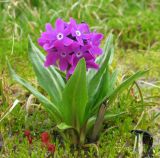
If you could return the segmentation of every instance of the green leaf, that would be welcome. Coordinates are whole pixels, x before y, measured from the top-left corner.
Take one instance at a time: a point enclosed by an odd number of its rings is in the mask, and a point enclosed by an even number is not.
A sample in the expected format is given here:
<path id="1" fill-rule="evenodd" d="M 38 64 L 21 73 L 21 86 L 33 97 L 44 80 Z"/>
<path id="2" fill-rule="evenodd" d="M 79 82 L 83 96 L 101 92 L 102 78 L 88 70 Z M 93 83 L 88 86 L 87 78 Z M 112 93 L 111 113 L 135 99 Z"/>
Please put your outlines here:
<path id="1" fill-rule="evenodd" d="M 153 118 L 153 120 L 157 119 L 160 115 L 160 112 L 159 112 L 155 114 Z"/>
<path id="2" fill-rule="evenodd" d="M 40 85 L 49 95 L 53 103 L 58 104 L 62 97 L 62 90 L 63 90 L 65 85 L 63 80 L 61 76 L 56 70 L 54 67 L 50 68 L 48 68 L 44 67 L 44 56 L 40 51 L 33 43 L 31 39 L 30 37 L 29 39 L 29 43 L 28 47 L 29 51 L 29 56 L 33 66 L 35 73 L 37 77 L 37 79 Z"/>
<path id="3" fill-rule="evenodd" d="M 102 79 L 101 84 L 99 91 L 99 99 L 105 98 L 103 97 L 105 96 L 109 96 L 111 89 L 110 85 L 111 87 L 110 81 L 111 83 L 111 79 L 109 69 L 109 65 L 108 65 Z"/>
<path id="4" fill-rule="evenodd" d="M 148 70 L 146 71 L 139 71 L 127 79 L 117 87 L 109 97 L 109 104 L 112 103 L 117 96 L 119 94 L 123 91 L 127 89 L 131 84 L 139 78 L 141 77 L 148 72 Z"/>
<path id="5" fill-rule="evenodd" d="M 104 83 L 104 77 L 105 75 L 103 74 L 107 73 L 109 76 L 109 67 L 108 69 L 110 62 L 111 64 L 110 58 L 111 60 L 111 56 L 113 58 L 114 51 L 112 43 L 113 39 L 113 37 L 114 36 L 110 35 L 107 40 L 104 51 L 106 51 L 103 56 L 103 60 L 98 59 L 101 61 L 102 61 L 101 66 L 98 71 L 95 75 L 91 74 L 87 77 L 89 77 L 88 80 L 88 89 L 89 99 L 87 107 L 88 110 L 89 108 L 96 104 L 94 103 L 97 101 L 97 97 L 94 96 L 96 95 L 100 96 L 102 94 L 98 94 L 101 92 L 101 89 L 103 85 L 104 84 L 109 86 L 109 84 L 108 83 Z M 106 86 L 106 90 L 109 90 L 109 87 Z M 105 93 L 104 91 L 103 93 Z M 86 112 L 87 114 L 87 111 Z"/>
<path id="6" fill-rule="evenodd" d="M 110 34 L 107 39 L 104 46 L 103 53 L 103 54 L 98 57 L 97 56 L 96 63 L 100 65 L 100 69 L 102 69 L 102 70 L 98 70 L 98 72 L 92 69 L 89 70 L 87 74 L 87 78 L 89 83 L 99 71 L 102 73 L 100 74 L 102 74 L 105 68 L 105 66 L 112 63 L 113 55 L 114 55 L 113 40 L 113 36 L 114 35 Z"/>
<path id="7" fill-rule="evenodd" d="M 109 66 L 108 66 L 105 71 L 103 75 L 102 74 L 102 78 L 100 82 L 100 85 L 97 92 L 94 97 L 95 99 L 93 100 L 95 100 L 93 104 L 92 102 L 91 113 L 92 115 L 98 112 L 97 110 L 98 110 L 100 105 L 96 104 L 99 102 L 106 96 L 107 97 L 109 96 L 112 90 L 111 85 L 111 81 L 109 69 Z"/>
<path id="8" fill-rule="evenodd" d="M 78 131 L 79 131 L 80 127 L 81 126 L 83 122 L 86 105 L 88 98 L 87 92 L 86 77 L 86 67 L 85 60 L 83 59 L 81 59 L 78 64 L 76 68 L 74 73 L 68 81 L 65 88 L 63 92 L 62 102 L 63 108 L 62 107 L 63 113 L 63 118 L 64 118 L 63 122 L 64 122 L 70 126 L 70 125 Z"/>
<path id="9" fill-rule="evenodd" d="M 73 127 L 66 124 L 66 123 L 63 122 L 57 125 L 57 127 L 61 130 L 72 129 Z"/>
<path id="10" fill-rule="evenodd" d="M 119 116 L 124 114 L 127 112 L 122 112 L 114 114 L 108 113 L 106 113 L 104 117 L 104 121 L 102 122 L 105 122 L 112 119 L 116 117 L 120 117 Z M 89 120 L 88 120 L 86 128 L 87 128 L 86 131 L 88 132 L 92 129 L 94 125 L 96 120 L 96 116 L 91 117 Z"/>
<path id="11" fill-rule="evenodd" d="M 14 108 L 18 105 L 19 101 L 19 100 L 16 99 L 13 104 L 9 109 L 10 110 L 6 110 L 8 111 L 4 113 L 4 114 L 0 120 L 0 122 L 10 114 Z"/>
<path id="12" fill-rule="evenodd" d="M 113 34 L 111 33 L 110 32 L 109 36 L 108 36 L 106 41 L 104 45 L 103 52 L 105 52 L 96 59 L 96 63 L 100 64 L 101 66 L 102 64 L 105 60 L 105 59 L 109 52 L 111 48 L 112 49 L 113 49 L 113 38 Z M 115 51 L 113 50 L 112 51 L 113 54 L 111 54 L 111 58 L 108 60 L 110 60 L 109 62 L 111 65 L 114 53 L 113 52 Z"/>
<path id="13" fill-rule="evenodd" d="M 118 70 L 117 69 L 112 73 L 111 78 L 110 84 L 111 90 L 111 94 L 115 88 L 115 87 L 117 80 L 118 74 Z"/>
<path id="14" fill-rule="evenodd" d="M 96 104 L 98 105 L 95 105 L 96 107 L 102 103 L 107 99 L 109 100 L 109 104 L 111 104 L 117 96 L 118 94 L 125 90 L 136 80 L 141 77 L 148 72 L 148 70 L 146 71 L 140 71 L 136 73 L 127 79 L 122 83 L 111 93 L 109 97 L 107 96 L 106 96 L 101 100 Z"/>
<path id="15" fill-rule="evenodd" d="M 88 99 L 87 107 L 86 111 L 87 109 L 86 113 L 88 113 L 88 110 L 92 108 L 95 104 L 94 103 L 96 102 L 97 98 L 97 96 L 99 96 L 100 89 L 102 85 L 101 83 L 103 82 L 103 78 L 105 74 L 105 72 L 102 72 L 104 73 L 100 75 L 102 76 L 95 76 L 97 77 L 93 79 L 88 86 L 88 94 L 89 98 Z M 99 77 L 99 81 L 98 79 Z"/>
<path id="16" fill-rule="evenodd" d="M 57 67 L 53 66 L 49 66 L 48 69 L 52 74 L 54 76 L 59 79 L 60 80 L 58 80 L 61 87 L 64 88 L 65 86 L 64 78 L 66 81 L 66 76 L 64 72 L 60 71 Z M 29 39 L 32 44 L 36 49 L 36 53 L 39 57 L 43 64 L 45 61 L 45 57 L 43 53 L 34 45 L 29 35 Z"/>
<path id="17" fill-rule="evenodd" d="M 26 81 L 17 75 L 13 69 L 12 68 L 8 60 L 7 61 L 8 67 L 11 75 L 13 79 L 22 85 L 32 93 L 42 104 L 47 111 L 51 114 L 53 118 L 55 118 L 56 121 L 59 121 L 61 117 L 61 114 L 57 106 L 55 105 L 51 102 L 44 96 L 39 92 L 32 86 Z"/>
<path id="18" fill-rule="evenodd" d="M 127 113 L 128 112 L 121 112 L 119 113 L 114 114 L 106 113 L 104 117 L 104 122 L 119 116 Z"/>
<path id="19" fill-rule="evenodd" d="M 103 100 L 104 97 L 108 98 L 112 93 L 114 91 L 115 85 L 115 84 L 117 80 L 118 71 L 116 70 L 114 71 L 112 75 L 110 75 L 109 69 L 109 65 L 108 68 L 106 70 L 105 74 L 103 76 L 103 80 L 101 81 L 101 85 L 100 89 L 99 96 L 96 103 L 95 104 Z M 96 106 L 95 107 L 96 109 Z"/>

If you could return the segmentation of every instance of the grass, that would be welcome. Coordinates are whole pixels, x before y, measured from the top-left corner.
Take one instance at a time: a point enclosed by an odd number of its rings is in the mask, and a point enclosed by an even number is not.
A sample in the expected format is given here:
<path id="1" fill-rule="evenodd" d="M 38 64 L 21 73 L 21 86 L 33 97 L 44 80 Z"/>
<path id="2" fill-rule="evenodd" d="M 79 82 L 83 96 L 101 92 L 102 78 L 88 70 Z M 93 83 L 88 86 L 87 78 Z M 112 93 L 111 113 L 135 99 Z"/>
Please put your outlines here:
<path id="1" fill-rule="evenodd" d="M 90 145 L 80 150 L 70 151 L 70 143 L 65 143 L 64 149 L 58 139 L 54 137 L 53 141 L 56 145 L 56 157 L 77 157 L 86 153 L 86 148 L 89 149 L 88 156 L 91 157 L 98 155 L 105 158 L 126 157 L 130 158 L 136 156 L 133 152 L 134 138 L 129 131 L 135 128 L 149 130 L 154 136 L 155 142 L 160 139 L 159 126 L 159 117 L 154 119 L 158 111 L 160 92 L 158 86 L 160 87 L 159 77 L 160 73 L 159 69 L 160 65 L 159 61 L 160 53 L 160 28 L 160 2 L 157 0 L 136 0 L 132 1 L 122 0 L 103 0 L 99 1 L 95 0 L 79 1 L 70 0 L 62 1 L 54 1 L 49 0 L 43 1 L 38 0 L 26 1 L 6 1 L 0 2 L 0 64 L 1 77 L 3 88 L 3 96 L 0 92 L 0 116 L 9 107 L 15 98 L 19 98 L 21 102 L 8 117 L 7 119 L 0 123 L 0 127 L 4 140 L 4 147 L 1 152 L 1 157 L 16 157 L 20 158 L 31 157 L 44 157 L 47 151 L 41 147 L 40 133 L 44 131 L 48 131 L 52 134 L 54 130 L 53 122 L 47 118 L 44 110 L 39 108 L 31 109 L 31 113 L 26 117 L 28 113 L 25 109 L 26 100 L 30 94 L 11 81 L 8 75 L 5 60 L 7 55 L 18 74 L 31 80 L 36 84 L 33 72 L 27 56 L 27 36 L 30 34 L 35 43 L 40 34 L 44 30 L 45 24 L 50 21 L 53 25 L 56 18 L 60 17 L 68 21 L 70 16 L 76 19 L 80 22 L 85 21 L 91 26 L 92 30 L 96 30 L 103 33 L 106 38 L 110 31 L 114 34 L 116 52 L 113 66 L 118 65 L 122 73 L 131 73 L 140 69 L 150 69 L 148 75 L 141 80 L 149 83 L 149 85 L 138 82 L 141 88 L 144 99 L 144 108 L 142 108 L 142 103 L 137 101 L 126 92 L 119 97 L 112 107 L 107 110 L 113 113 L 126 111 L 125 115 L 116 117 L 104 124 L 104 128 L 97 145 Z M 34 137 L 34 141 L 33 145 L 29 146 L 27 140 L 23 135 L 24 129 L 30 129 Z M 154 145 L 154 156 L 158 158 L 160 155 L 160 145 Z M 140 99 L 136 88 L 134 86 L 135 95 Z M 124 76 L 118 76 L 120 80 Z"/>

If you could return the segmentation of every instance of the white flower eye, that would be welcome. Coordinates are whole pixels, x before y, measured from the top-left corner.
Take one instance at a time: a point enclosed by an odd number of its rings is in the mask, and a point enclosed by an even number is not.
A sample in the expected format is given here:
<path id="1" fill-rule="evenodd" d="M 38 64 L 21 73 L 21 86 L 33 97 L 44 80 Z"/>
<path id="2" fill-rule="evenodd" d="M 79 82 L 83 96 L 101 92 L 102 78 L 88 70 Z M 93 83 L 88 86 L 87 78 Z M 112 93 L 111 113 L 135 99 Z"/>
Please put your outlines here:
<path id="1" fill-rule="evenodd" d="M 81 32 L 78 30 L 76 30 L 76 34 L 77 36 L 81 36 Z"/>
<path id="2" fill-rule="evenodd" d="M 64 52 L 62 52 L 61 55 L 63 58 L 66 57 L 66 53 Z"/>
<path id="3" fill-rule="evenodd" d="M 77 52 L 76 55 L 78 58 L 82 56 L 82 52 Z"/>
<path id="4" fill-rule="evenodd" d="M 63 39 L 63 34 L 62 33 L 58 33 L 57 36 L 58 41 L 59 40 Z"/>

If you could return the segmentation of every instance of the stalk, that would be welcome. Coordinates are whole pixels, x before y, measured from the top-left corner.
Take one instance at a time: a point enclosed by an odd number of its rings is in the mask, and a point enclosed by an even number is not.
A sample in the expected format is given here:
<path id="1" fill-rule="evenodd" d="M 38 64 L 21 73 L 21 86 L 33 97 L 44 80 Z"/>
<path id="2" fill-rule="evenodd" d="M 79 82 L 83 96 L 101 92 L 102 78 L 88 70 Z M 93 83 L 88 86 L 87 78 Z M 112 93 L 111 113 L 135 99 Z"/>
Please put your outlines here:
<path id="1" fill-rule="evenodd" d="M 82 127 L 80 131 L 80 140 L 79 140 L 81 145 L 83 145 L 85 143 L 85 139 L 86 133 L 85 134 L 86 130 L 86 126 L 87 122 L 85 122 L 85 123 Z"/>
<path id="2" fill-rule="evenodd" d="M 108 100 L 106 103 L 102 103 L 102 105 L 101 105 L 98 113 L 97 118 L 94 125 L 92 134 L 91 139 L 92 142 L 95 142 L 98 136 L 100 130 L 103 123 L 105 113 L 108 106 Z"/>

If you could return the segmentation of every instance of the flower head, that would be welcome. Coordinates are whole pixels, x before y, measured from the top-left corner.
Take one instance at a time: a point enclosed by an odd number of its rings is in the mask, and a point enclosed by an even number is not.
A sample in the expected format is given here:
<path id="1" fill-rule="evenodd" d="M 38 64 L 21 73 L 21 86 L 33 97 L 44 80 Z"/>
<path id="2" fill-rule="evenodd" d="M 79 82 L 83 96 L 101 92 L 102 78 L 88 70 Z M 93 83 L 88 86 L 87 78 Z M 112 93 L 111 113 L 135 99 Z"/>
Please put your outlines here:
<path id="1" fill-rule="evenodd" d="M 55 23 L 55 28 L 53 28 L 51 24 L 47 23 L 46 26 L 46 31 L 42 33 L 40 38 L 38 40 L 39 45 L 47 52 L 46 60 L 44 65 L 47 67 L 53 65 L 59 67 L 61 71 L 65 71 L 67 76 L 67 78 L 71 75 L 72 75 L 78 62 L 81 58 L 85 58 L 87 70 L 90 68 L 98 69 L 98 65 L 94 62 L 97 56 L 102 54 L 102 49 L 99 47 L 103 36 L 102 34 L 90 31 L 89 27 L 86 23 L 82 23 L 78 24 L 76 22 L 73 18 L 70 18 L 70 22 L 68 23 L 65 22 L 61 19 L 57 19 Z"/>

